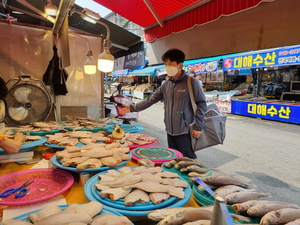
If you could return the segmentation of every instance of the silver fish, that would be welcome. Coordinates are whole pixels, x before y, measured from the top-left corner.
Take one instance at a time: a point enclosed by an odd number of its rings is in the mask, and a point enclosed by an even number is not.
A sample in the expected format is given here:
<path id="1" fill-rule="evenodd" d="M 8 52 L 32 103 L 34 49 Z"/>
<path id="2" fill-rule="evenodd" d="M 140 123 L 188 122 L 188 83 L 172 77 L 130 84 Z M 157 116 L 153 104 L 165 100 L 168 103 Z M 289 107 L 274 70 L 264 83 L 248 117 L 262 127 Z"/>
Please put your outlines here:
<path id="1" fill-rule="evenodd" d="M 272 225 L 285 224 L 291 222 L 295 220 L 300 219 L 300 209 L 285 208 L 283 209 L 276 210 L 268 213 L 263 216 L 260 222 L 260 225 Z"/>
<path id="2" fill-rule="evenodd" d="M 251 207 L 247 210 L 247 214 L 250 216 L 255 217 L 262 217 L 267 213 L 271 211 L 278 210 L 284 208 L 293 208 L 298 209 L 300 208 L 296 205 L 283 202 L 260 202 L 258 201 L 255 205 Z"/>

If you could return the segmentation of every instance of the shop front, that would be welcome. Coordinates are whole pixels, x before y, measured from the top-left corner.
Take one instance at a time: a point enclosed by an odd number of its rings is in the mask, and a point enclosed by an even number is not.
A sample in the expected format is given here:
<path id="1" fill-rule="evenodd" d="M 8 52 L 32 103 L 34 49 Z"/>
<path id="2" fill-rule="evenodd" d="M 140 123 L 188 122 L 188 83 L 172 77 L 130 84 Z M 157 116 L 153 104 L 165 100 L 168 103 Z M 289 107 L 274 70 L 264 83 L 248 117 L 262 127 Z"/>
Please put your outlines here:
<path id="1" fill-rule="evenodd" d="M 251 69 L 253 72 L 253 92 L 251 97 L 242 99 L 231 99 L 231 113 L 241 115 L 293 123 L 300 123 L 299 115 L 300 105 L 300 97 L 299 99 L 300 87 L 299 83 L 300 77 L 300 45 L 295 46 L 284 47 L 251 52 L 240 54 L 230 57 L 225 57 L 223 60 L 223 71 Z"/>

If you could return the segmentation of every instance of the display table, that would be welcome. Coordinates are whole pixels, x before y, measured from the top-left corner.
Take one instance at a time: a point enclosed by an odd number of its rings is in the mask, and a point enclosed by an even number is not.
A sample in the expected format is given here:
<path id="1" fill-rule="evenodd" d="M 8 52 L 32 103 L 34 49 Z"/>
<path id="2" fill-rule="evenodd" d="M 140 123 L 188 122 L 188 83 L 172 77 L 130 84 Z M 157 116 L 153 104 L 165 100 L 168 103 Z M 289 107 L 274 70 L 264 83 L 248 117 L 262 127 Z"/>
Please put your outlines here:
<path id="1" fill-rule="evenodd" d="M 79 174 L 68 171 L 69 172 L 74 176 L 74 182 L 71 188 L 63 194 L 63 196 L 66 200 L 67 204 L 72 204 L 76 203 L 81 204 L 89 202 L 86 198 L 84 194 L 84 187 L 80 186 L 79 183 Z M 2 176 L 11 173 L 24 170 L 29 170 L 35 164 L 25 165 L 27 164 L 20 165 L 16 163 L 4 163 L 6 164 L 1 164 L 0 169 L 0 176 Z M 35 154 L 34 158 L 38 158 L 39 157 L 45 152 L 49 152 L 53 151 L 53 149 L 45 146 L 39 146 L 34 149 Z M 145 220 L 136 221 L 133 223 L 137 225 L 139 224 L 148 225 L 157 224 L 153 221 L 149 220 L 145 219 Z M 200 207 L 196 201 L 195 200 L 193 196 L 192 196 L 188 203 L 187 202 L 186 206 L 193 207 Z M 6 206 L 0 205 L 0 214 L 2 219 L 2 213 L 4 209 L 11 208 L 13 208 L 9 206 Z M 130 161 L 124 166 L 137 166 L 136 162 Z M 92 177 L 95 174 L 91 174 Z"/>

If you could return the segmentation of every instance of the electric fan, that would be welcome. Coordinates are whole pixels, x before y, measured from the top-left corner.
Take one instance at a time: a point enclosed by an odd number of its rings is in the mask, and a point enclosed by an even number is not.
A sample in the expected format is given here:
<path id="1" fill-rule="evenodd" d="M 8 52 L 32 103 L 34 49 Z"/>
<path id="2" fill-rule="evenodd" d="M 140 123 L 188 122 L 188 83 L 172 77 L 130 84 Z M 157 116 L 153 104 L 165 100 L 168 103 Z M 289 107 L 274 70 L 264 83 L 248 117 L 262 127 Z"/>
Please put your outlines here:
<path id="1" fill-rule="evenodd" d="M 43 82 L 30 76 L 26 75 L 23 75 L 18 78 L 11 79 L 7 82 L 8 94 L 6 98 L 7 108 L 7 113 L 5 121 L 9 126 L 13 127 L 21 125 L 25 125 L 34 122 L 45 121 L 50 114 L 53 106 L 52 98 L 50 92 Z"/>

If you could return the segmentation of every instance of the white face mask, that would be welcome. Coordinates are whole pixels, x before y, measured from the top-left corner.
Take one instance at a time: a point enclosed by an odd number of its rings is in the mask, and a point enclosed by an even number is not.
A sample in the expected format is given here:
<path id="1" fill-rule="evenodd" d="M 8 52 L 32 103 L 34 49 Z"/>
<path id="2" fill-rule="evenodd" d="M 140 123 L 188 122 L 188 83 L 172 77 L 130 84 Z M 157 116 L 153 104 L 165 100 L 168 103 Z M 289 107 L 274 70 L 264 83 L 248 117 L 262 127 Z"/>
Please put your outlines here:
<path id="1" fill-rule="evenodd" d="M 166 66 L 165 70 L 166 70 L 168 76 L 172 77 L 176 75 L 178 71 L 177 67 L 173 66 Z"/>

